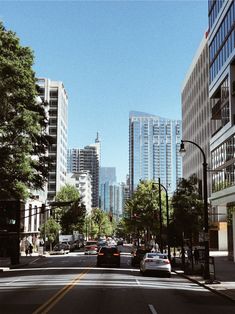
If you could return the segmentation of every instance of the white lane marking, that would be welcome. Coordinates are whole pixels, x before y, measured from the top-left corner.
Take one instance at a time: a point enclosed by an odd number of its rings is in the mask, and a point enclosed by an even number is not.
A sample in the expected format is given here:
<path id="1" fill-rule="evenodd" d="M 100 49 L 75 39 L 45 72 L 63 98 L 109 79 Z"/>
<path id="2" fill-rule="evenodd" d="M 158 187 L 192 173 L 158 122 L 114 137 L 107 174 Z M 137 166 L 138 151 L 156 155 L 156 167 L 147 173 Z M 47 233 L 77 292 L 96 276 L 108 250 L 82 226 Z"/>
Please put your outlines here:
<path id="1" fill-rule="evenodd" d="M 40 259 L 40 257 L 30 262 L 29 263 L 29 264 L 33 264 L 34 263 Z"/>
<path id="2" fill-rule="evenodd" d="M 19 279 L 16 279 L 10 282 L 4 284 L 9 285 L 15 282 L 19 281 Z"/>
<path id="3" fill-rule="evenodd" d="M 148 304 L 150 310 L 152 314 L 157 314 L 157 313 L 153 305 L 152 304 Z"/>
<path id="4" fill-rule="evenodd" d="M 136 282 L 139 287 L 141 285 L 138 279 L 136 279 Z"/>

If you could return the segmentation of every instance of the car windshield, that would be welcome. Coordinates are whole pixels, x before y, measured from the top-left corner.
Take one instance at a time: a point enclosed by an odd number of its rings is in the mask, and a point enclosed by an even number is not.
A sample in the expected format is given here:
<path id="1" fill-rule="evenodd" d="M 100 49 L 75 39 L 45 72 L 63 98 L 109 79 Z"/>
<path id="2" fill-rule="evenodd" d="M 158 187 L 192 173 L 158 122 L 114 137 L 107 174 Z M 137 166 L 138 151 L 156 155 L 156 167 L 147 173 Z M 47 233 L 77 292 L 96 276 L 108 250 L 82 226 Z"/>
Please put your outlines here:
<path id="1" fill-rule="evenodd" d="M 167 259 L 168 258 L 167 255 L 160 254 L 156 253 L 150 253 L 146 254 L 146 257 L 149 258 L 154 258 Z"/>
<path id="2" fill-rule="evenodd" d="M 101 248 L 100 252 L 105 253 L 114 253 L 118 252 L 118 249 L 114 247 L 108 248 L 109 247 L 105 247 Z"/>
<path id="3" fill-rule="evenodd" d="M 95 241 L 89 241 L 85 244 L 88 245 L 96 245 L 98 243 Z"/>

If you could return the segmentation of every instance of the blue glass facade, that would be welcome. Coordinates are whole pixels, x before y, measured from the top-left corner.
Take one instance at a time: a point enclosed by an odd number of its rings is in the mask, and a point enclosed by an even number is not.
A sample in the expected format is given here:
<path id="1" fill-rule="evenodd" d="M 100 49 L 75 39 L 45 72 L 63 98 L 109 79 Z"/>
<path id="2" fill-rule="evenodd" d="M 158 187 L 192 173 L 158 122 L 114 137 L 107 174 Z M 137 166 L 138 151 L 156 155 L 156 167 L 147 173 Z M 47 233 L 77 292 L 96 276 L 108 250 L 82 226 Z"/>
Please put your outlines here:
<path id="1" fill-rule="evenodd" d="M 230 7 L 224 17 L 211 42 L 209 47 L 210 65 L 210 83 L 213 81 L 223 66 L 230 56 L 234 49 L 235 45 L 235 5 L 232 1 Z M 214 7 L 215 8 L 219 9 L 219 5 L 222 6 L 222 1 L 216 1 Z M 212 18 L 212 15 L 214 11 L 212 10 L 209 16 L 209 22 Z"/>
<path id="2" fill-rule="evenodd" d="M 181 157 L 179 154 L 179 147 L 181 139 L 182 129 L 182 123 L 178 120 L 171 120 L 144 113 L 136 112 L 131 112 L 129 120 L 129 161 L 130 183 L 130 192 L 132 193 L 141 179 L 146 180 L 153 180 L 157 181 L 160 176 L 163 185 L 168 189 L 169 193 L 173 192 L 176 187 L 176 183 L 178 178 L 182 177 L 182 162 Z"/>

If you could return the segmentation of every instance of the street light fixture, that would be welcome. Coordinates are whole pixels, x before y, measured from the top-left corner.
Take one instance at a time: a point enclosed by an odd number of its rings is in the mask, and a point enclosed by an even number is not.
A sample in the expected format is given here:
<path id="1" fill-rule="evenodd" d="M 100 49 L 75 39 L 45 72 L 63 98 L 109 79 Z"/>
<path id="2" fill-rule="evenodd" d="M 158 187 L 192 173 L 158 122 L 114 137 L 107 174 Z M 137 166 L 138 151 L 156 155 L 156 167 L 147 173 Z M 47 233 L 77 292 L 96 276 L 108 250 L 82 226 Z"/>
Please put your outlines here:
<path id="1" fill-rule="evenodd" d="M 204 211 L 203 209 L 204 217 L 204 240 L 205 254 L 204 275 L 204 279 L 209 279 L 210 281 L 209 261 L 209 235 L 208 210 L 208 202 L 207 181 L 207 167 L 206 156 L 202 148 L 196 143 L 192 141 L 186 140 L 181 140 L 180 151 L 180 153 L 185 153 L 186 151 L 184 145 L 184 143 L 190 143 L 194 145 L 199 148 L 203 156 L 203 195 Z"/>

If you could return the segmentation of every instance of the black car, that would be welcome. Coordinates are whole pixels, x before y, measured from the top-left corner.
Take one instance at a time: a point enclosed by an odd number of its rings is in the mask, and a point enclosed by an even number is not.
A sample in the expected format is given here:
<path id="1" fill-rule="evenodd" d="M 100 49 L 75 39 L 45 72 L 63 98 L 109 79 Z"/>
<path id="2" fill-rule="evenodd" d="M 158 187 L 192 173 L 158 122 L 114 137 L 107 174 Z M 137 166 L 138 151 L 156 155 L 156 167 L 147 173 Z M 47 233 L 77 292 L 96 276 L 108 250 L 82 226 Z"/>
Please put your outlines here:
<path id="1" fill-rule="evenodd" d="M 97 257 L 97 267 L 101 266 L 102 265 L 114 265 L 118 267 L 120 267 L 120 253 L 117 247 L 111 246 L 100 247 Z"/>
<path id="2" fill-rule="evenodd" d="M 136 250 L 132 252 L 132 256 L 131 265 L 134 266 L 139 266 L 141 261 L 146 253 L 150 252 L 150 251 L 145 249 L 139 248 L 136 249 Z"/>

